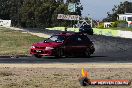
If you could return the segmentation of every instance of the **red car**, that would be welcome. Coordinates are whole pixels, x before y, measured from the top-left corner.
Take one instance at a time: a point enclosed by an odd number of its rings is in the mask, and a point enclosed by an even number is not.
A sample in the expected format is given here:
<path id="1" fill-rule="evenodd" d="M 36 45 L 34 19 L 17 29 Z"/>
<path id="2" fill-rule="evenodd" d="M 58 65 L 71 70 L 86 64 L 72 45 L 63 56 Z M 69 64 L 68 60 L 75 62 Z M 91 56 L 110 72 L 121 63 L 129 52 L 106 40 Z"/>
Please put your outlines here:
<path id="1" fill-rule="evenodd" d="M 80 56 L 80 55 L 88 57 L 92 54 L 93 54 L 95 50 L 94 45 L 87 36 L 87 35 L 80 33 L 62 33 L 54 35 L 47 39 L 42 42 L 37 43 L 32 45 L 31 49 L 30 50 L 30 54 L 34 55 L 35 57 L 40 58 L 43 56 L 53 56 L 57 57 L 68 56 Z"/>

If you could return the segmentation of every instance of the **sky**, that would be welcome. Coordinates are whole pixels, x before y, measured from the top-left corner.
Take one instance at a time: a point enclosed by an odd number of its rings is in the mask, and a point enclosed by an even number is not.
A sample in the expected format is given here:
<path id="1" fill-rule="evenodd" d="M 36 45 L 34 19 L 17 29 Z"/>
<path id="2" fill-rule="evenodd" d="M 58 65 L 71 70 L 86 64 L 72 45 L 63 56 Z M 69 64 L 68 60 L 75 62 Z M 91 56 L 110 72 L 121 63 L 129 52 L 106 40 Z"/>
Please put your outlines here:
<path id="1" fill-rule="evenodd" d="M 132 2 L 132 0 L 80 0 L 82 5 L 83 5 L 82 17 L 83 16 L 84 17 L 88 16 L 96 20 L 101 20 L 106 17 L 107 17 L 107 12 L 111 11 L 110 12 L 111 12 L 112 8 L 115 6 L 113 5 L 119 5 L 120 3 L 121 2 L 128 1 Z"/>

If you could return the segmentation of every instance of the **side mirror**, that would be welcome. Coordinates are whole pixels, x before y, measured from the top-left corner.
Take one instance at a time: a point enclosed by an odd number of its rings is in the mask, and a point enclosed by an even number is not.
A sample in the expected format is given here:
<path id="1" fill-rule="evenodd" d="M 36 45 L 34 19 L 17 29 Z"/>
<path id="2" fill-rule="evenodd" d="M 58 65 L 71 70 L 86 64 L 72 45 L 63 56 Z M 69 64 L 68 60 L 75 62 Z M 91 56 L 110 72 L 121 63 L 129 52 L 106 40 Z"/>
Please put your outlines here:
<path id="1" fill-rule="evenodd" d="M 45 43 L 48 41 L 44 40 Z"/>
<path id="2" fill-rule="evenodd" d="M 50 38 L 48 38 L 43 41 L 43 42 L 47 43 L 47 40 Z"/>

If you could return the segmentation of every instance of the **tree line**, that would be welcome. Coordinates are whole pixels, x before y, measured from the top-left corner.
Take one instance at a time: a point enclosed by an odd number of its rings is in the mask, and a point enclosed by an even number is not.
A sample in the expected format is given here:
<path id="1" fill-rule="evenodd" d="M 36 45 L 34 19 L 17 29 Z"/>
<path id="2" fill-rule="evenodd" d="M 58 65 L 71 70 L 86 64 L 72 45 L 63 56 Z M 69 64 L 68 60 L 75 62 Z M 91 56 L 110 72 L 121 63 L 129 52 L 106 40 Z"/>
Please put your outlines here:
<path id="1" fill-rule="evenodd" d="M 76 12 L 72 13 L 69 12 L 67 8 L 68 8 L 68 3 L 74 3 L 79 4 L 80 2 L 80 0 L 66 0 L 65 4 L 63 0 L 0 0 L 0 19 L 7 20 L 12 20 L 12 26 L 23 27 L 38 28 L 42 28 L 56 26 L 67 26 L 71 25 L 71 21 L 69 21 L 57 20 L 57 15 L 60 14 L 73 14 L 80 15 L 81 17 L 81 12 L 82 8 L 81 7 L 77 7 Z"/>
<path id="2" fill-rule="evenodd" d="M 105 21 L 110 22 L 117 21 L 118 14 L 117 16 L 117 14 L 131 13 L 132 13 L 132 2 L 126 1 L 122 2 L 121 1 L 119 5 L 114 5 L 114 6 L 111 11 L 112 12 L 107 12 L 107 17 L 103 19 L 104 23 Z"/>

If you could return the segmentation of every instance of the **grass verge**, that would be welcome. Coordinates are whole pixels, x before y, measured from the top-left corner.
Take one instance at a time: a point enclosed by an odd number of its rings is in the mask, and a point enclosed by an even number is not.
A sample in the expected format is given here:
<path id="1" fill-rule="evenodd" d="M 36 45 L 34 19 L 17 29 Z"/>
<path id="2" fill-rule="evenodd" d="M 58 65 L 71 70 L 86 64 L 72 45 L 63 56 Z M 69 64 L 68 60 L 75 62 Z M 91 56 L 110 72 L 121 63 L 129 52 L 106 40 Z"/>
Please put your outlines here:
<path id="1" fill-rule="evenodd" d="M 15 55 L 29 55 L 29 50 L 32 44 L 36 42 L 43 41 L 44 39 L 45 38 L 41 38 L 37 36 L 32 35 L 28 33 L 23 33 L 20 31 L 16 31 L 1 27 L 0 30 L 0 56 Z"/>

